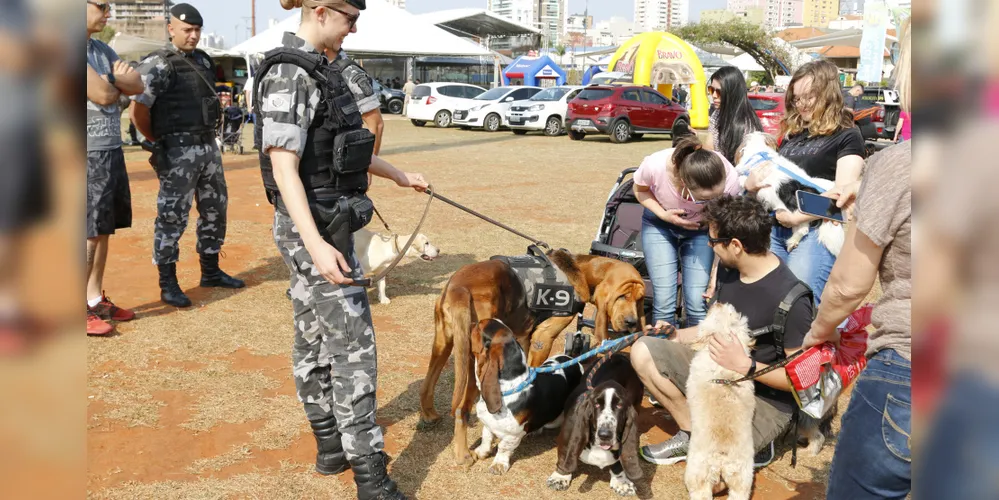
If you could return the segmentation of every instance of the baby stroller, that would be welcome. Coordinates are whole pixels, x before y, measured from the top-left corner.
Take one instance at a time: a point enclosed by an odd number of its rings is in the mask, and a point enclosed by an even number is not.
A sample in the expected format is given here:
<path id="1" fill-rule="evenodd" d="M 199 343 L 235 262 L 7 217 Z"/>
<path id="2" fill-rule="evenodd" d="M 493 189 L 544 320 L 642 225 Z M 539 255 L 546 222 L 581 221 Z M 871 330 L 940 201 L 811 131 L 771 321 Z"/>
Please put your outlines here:
<path id="1" fill-rule="evenodd" d="M 632 176 L 637 168 L 631 167 L 622 171 L 611 190 L 594 240 L 591 244 L 590 254 L 616 259 L 632 264 L 642 277 L 646 288 L 644 301 L 645 324 L 652 325 L 653 305 L 653 288 L 645 262 L 641 234 L 644 207 L 638 202 L 633 190 L 634 182 Z M 576 332 L 567 334 L 565 351 L 567 355 L 575 357 L 587 350 L 590 343 L 590 335 L 582 332 L 584 328 L 594 329 L 594 318 L 585 318 L 581 312 L 577 317 Z M 678 324 L 684 324 L 682 289 L 678 272 L 677 310 L 676 315 Z"/>
<path id="2" fill-rule="evenodd" d="M 228 151 L 242 155 L 244 151 L 244 147 L 242 143 L 242 132 L 245 121 L 246 111 L 241 107 L 231 104 L 223 110 L 222 153 Z"/>

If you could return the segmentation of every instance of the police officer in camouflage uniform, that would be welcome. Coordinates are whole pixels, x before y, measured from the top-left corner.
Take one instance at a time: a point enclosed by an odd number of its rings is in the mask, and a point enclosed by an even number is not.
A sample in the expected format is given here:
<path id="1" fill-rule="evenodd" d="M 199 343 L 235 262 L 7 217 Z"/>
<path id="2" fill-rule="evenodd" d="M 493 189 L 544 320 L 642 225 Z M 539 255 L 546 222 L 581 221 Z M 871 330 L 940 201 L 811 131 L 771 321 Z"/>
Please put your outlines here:
<path id="1" fill-rule="evenodd" d="M 221 106 L 215 90 L 215 65 L 208 54 L 196 48 L 201 36 L 202 17 L 194 7 L 183 3 L 172 7 L 169 28 L 172 44 L 145 57 L 137 68 L 145 85 L 145 92 L 133 98 L 132 119 L 141 133 L 156 143 L 151 160 L 160 181 L 154 235 L 153 263 L 158 266 L 161 298 L 165 303 L 178 307 L 188 307 L 192 303 L 180 288 L 176 274 L 176 263 L 179 259 L 179 241 L 186 228 L 192 201 L 197 200 L 198 213 L 196 250 L 199 254 L 202 274 L 200 284 L 204 287 L 243 288 L 244 282 L 228 275 L 219 268 L 219 254 L 225 237 L 227 217 L 227 190 L 220 153 L 216 141 L 217 131 L 221 121 Z"/>
<path id="2" fill-rule="evenodd" d="M 253 106 L 258 112 L 254 137 L 260 153 L 261 171 L 268 201 L 275 206 L 274 240 L 290 271 L 295 337 L 292 358 L 296 389 L 317 440 L 316 470 L 323 474 L 337 474 L 351 467 L 360 499 L 405 499 L 387 473 L 382 429 L 375 421 L 377 362 L 373 325 L 366 290 L 353 284 L 350 276 L 357 275 L 361 268 L 353 249 L 352 233 L 369 222 L 374 208 L 365 194 L 368 172 L 393 180 L 399 186 L 424 190 L 428 185 L 419 174 L 403 173 L 373 154 L 374 134 L 363 128 L 360 112 L 342 73 L 346 61 L 328 62 L 324 50 L 338 51 L 344 38 L 355 29 L 355 24 L 365 6 L 365 0 L 281 0 L 286 9 L 302 7 L 302 22 L 297 34 L 285 33 L 280 47 L 267 53 L 258 70 Z"/>

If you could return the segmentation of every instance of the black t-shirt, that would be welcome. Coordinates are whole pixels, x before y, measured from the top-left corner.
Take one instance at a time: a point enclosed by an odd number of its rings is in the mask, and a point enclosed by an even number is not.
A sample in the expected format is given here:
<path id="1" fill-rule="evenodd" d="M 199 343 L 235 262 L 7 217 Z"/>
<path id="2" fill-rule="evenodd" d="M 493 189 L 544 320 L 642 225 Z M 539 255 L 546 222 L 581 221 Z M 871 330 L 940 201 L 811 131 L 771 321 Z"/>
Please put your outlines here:
<path id="1" fill-rule="evenodd" d="M 780 303 L 799 280 L 782 261 L 779 266 L 759 280 L 753 283 L 741 282 L 739 271 L 719 266 L 717 301 L 730 304 L 747 318 L 750 331 L 773 325 L 774 316 Z M 794 350 L 800 348 L 812 322 L 813 304 L 806 296 L 793 304 L 785 324 L 784 345 L 785 350 Z M 796 403 L 791 393 L 777 390 L 756 382 L 756 394 L 770 402 L 781 411 L 790 413 Z M 759 363 L 773 364 L 778 360 L 774 337 L 771 332 L 756 338 L 755 348 L 751 352 L 752 358 Z"/>
<path id="2" fill-rule="evenodd" d="M 859 129 L 854 126 L 837 132 L 828 136 L 821 136 L 809 137 L 807 129 L 799 134 L 788 136 L 781 144 L 778 153 L 797 165 L 805 171 L 811 177 L 835 181 L 837 161 L 844 157 L 852 155 L 863 156 L 865 145 L 863 137 Z"/>

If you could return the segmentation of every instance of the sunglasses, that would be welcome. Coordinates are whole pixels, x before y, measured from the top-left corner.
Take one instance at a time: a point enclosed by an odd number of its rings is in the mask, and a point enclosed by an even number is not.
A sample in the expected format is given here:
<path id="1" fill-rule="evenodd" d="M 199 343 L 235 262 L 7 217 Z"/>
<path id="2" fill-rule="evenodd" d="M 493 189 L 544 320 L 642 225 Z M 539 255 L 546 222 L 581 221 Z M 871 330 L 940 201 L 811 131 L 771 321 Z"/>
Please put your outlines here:
<path id="1" fill-rule="evenodd" d="M 710 95 L 718 94 L 720 97 L 721 93 L 721 89 L 712 86 L 708 86 L 707 89 L 707 94 Z"/>
<path id="2" fill-rule="evenodd" d="M 87 1 L 88 4 L 93 5 L 97 7 L 103 12 L 105 13 L 110 12 L 112 6 L 111 6 L 110 2 L 102 3 L 90 1 Z"/>
<path id="3" fill-rule="evenodd" d="M 355 15 L 333 7 L 326 7 L 329 9 L 339 13 L 346 17 L 349 23 L 350 29 L 352 29 L 356 26 L 356 22 L 359 20 L 360 14 Z"/>
<path id="4" fill-rule="evenodd" d="M 716 245 L 720 243 L 726 243 L 731 242 L 734 238 L 731 237 L 727 238 L 713 238 L 709 237 L 708 239 L 708 243 L 710 247 L 714 247 Z"/>

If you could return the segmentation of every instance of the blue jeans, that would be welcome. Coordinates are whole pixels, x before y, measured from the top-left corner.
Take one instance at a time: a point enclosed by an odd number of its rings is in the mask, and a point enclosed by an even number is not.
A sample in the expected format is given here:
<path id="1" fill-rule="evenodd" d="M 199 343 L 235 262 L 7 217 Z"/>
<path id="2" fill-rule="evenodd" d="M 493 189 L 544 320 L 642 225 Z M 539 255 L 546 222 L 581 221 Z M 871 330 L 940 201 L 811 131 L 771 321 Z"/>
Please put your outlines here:
<path id="1" fill-rule="evenodd" d="M 873 356 L 857 381 L 847 410 L 842 417 L 842 424 L 829 474 L 827 500 L 903 499 L 911 491 L 911 457 L 910 444 L 911 422 L 911 363 L 891 349 L 885 349 Z"/>
<path id="2" fill-rule="evenodd" d="M 687 326 L 696 326 L 706 315 L 706 304 L 702 294 L 707 290 L 714 253 L 708 243 L 708 235 L 706 230 L 687 230 L 663 221 L 646 209 L 643 215 L 642 241 L 646 264 L 653 287 L 653 315 L 655 321 L 663 320 L 676 325 L 677 283 L 678 272 L 682 271 L 682 282 Z"/>
<path id="3" fill-rule="evenodd" d="M 786 241 L 793 233 L 792 229 L 777 224 L 772 228 L 771 239 L 771 251 L 781 259 L 800 280 L 810 287 L 814 294 L 816 307 L 820 302 L 821 296 L 836 258 L 819 240 L 817 230 L 813 228 L 807 234 L 793 250 L 789 252 L 786 247 Z"/>

